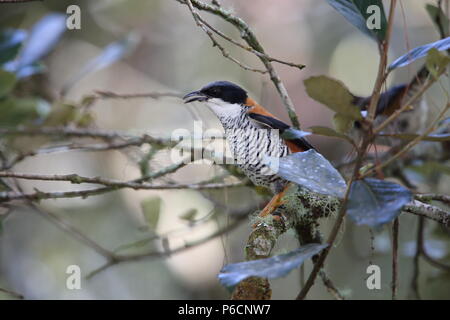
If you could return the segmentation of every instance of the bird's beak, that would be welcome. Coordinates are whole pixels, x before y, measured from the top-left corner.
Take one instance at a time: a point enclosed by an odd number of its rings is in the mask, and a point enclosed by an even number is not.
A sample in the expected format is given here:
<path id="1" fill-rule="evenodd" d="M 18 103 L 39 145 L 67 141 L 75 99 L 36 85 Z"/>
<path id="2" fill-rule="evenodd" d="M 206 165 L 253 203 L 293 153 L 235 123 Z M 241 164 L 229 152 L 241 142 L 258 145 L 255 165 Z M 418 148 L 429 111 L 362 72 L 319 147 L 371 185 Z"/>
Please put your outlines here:
<path id="1" fill-rule="evenodd" d="M 198 101 L 200 102 L 208 100 L 208 96 L 203 93 L 199 91 L 194 91 L 188 94 L 183 97 L 184 103 L 188 103 L 196 101 Z"/>

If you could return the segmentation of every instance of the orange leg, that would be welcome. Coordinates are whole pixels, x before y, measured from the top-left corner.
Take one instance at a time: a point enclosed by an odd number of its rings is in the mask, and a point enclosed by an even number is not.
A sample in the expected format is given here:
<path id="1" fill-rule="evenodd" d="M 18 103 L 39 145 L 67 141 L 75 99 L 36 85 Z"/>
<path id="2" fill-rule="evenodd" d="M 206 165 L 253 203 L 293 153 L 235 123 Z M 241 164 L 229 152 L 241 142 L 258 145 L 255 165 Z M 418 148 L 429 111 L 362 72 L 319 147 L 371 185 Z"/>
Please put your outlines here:
<path id="1" fill-rule="evenodd" d="M 287 190 L 287 187 L 285 187 L 280 193 L 276 194 L 264 208 L 261 212 L 260 211 L 259 217 L 265 217 L 268 215 L 273 213 L 279 206 L 283 204 L 283 200 L 282 199 Z"/>

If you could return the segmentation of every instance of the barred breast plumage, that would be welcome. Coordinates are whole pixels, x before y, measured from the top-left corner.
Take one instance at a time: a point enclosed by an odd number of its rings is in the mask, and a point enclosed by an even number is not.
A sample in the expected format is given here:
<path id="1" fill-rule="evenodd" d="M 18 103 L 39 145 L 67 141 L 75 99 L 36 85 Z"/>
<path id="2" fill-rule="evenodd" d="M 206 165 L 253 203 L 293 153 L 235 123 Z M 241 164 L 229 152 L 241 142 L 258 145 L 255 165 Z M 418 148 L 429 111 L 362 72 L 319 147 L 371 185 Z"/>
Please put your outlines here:
<path id="1" fill-rule="evenodd" d="M 236 117 L 221 117 L 219 118 L 225 130 L 225 134 L 236 163 L 255 185 L 267 187 L 276 192 L 285 185 L 286 181 L 278 176 L 265 164 L 269 157 L 281 157 L 286 156 L 290 151 L 285 143 L 279 136 L 278 130 L 271 129 L 258 124 L 250 120 L 244 107 L 240 116 Z"/>

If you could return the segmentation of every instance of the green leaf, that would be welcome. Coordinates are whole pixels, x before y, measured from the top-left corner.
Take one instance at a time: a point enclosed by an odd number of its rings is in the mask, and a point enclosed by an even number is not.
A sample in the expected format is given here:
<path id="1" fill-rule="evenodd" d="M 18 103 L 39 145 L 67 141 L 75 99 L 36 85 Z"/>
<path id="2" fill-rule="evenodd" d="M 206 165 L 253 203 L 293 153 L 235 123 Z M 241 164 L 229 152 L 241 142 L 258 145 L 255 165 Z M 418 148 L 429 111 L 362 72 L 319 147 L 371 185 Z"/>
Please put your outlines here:
<path id="1" fill-rule="evenodd" d="M 17 55 L 21 46 L 27 35 L 27 33 L 23 30 L 7 29 L 0 31 L 0 65 L 1 65 L 14 59 Z"/>
<path id="2" fill-rule="evenodd" d="M 354 143 L 350 137 L 344 134 L 338 132 L 331 128 L 320 126 L 314 126 L 309 128 L 312 132 L 314 134 L 331 137 L 342 139 L 343 139 L 351 143 L 352 144 Z"/>
<path id="3" fill-rule="evenodd" d="M 185 220 L 191 222 L 195 221 L 195 218 L 198 213 L 198 210 L 194 208 L 188 210 L 179 216 L 180 219 Z"/>
<path id="4" fill-rule="evenodd" d="M 315 244 L 308 244 L 286 254 L 279 255 L 268 258 L 226 265 L 222 269 L 218 276 L 219 279 L 222 284 L 227 287 L 233 287 L 241 281 L 252 276 L 272 279 L 286 276 L 290 271 L 300 266 L 306 260 L 317 254 L 328 246 L 327 245 Z"/>
<path id="5" fill-rule="evenodd" d="M 433 48 L 428 52 L 426 62 L 426 66 L 430 73 L 430 74 L 436 78 L 438 78 L 440 73 L 442 73 L 450 62 L 450 57 L 440 52 L 435 48 Z"/>
<path id="6" fill-rule="evenodd" d="M 353 104 L 354 97 L 342 82 L 325 76 L 318 76 L 314 77 L 310 77 L 304 81 L 307 93 L 313 99 L 325 105 L 337 113 L 344 115 L 355 120 L 361 120 L 362 116 L 358 107 Z"/>
<path id="7" fill-rule="evenodd" d="M 295 183 L 317 193 L 342 198 L 346 189 L 346 185 L 345 181 L 337 170 L 320 154 L 313 150 L 309 150 L 304 152 L 297 152 L 281 158 L 270 157 L 266 164 L 278 175 L 287 180 Z"/>
<path id="8" fill-rule="evenodd" d="M 351 127 L 353 126 L 354 120 L 344 115 L 338 113 L 334 115 L 333 120 L 333 124 L 337 132 L 341 133 L 342 134 L 348 133 Z"/>
<path id="9" fill-rule="evenodd" d="M 434 48 L 438 50 L 438 51 L 442 51 L 446 50 L 450 48 L 450 37 L 425 45 L 415 48 L 406 54 L 396 59 L 389 67 L 389 71 L 393 70 L 393 69 L 406 66 L 415 61 L 426 56 L 430 50 Z"/>
<path id="10" fill-rule="evenodd" d="M 349 22 L 365 34 L 379 42 L 385 39 L 387 27 L 387 21 L 382 0 L 327 0 L 328 3 L 336 10 Z M 377 6 L 379 14 L 379 25 L 376 25 L 375 28 L 369 29 L 368 22 L 373 22 L 374 14 L 377 11 L 372 11 L 373 7 L 370 8 L 371 10 L 369 14 L 367 9 L 371 6 Z"/>
<path id="11" fill-rule="evenodd" d="M 142 211 L 148 227 L 153 230 L 156 229 L 157 224 L 158 224 L 161 206 L 162 201 L 160 197 L 151 197 L 141 202 L 141 205 Z"/>
<path id="12" fill-rule="evenodd" d="M 37 122 L 42 122 L 49 113 L 51 108 L 47 101 L 37 98 L 5 98 L 0 101 L 0 126 L 12 127 L 29 123 L 39 121 Z"/>
<path id="13" fill-rule="evenodd" d="M 284 131 L 281 135 L 282 138 L 288 140 L 293 140 L 300 139 L 306 136 L 311 135 L 311 132 L 308 132 L 292 128 L 289 128 L 285 130 Z"/>
<path id="14" fill-rule="evenodd" d="M 17 81 L 17 80 L 14 74 L 3 70 L 0 70 L 0 98 L 4 97 L 6 95 L 14 88 Z"/>
<path id="15" fill-rule="evenodd" d="M 442 10 L 442 9 L 436 6 L 431 4 L 426 4 L 426 9 L 430 17 L 435 24 L 438 29 L 440 28 L 440 27 L 438 23 L 439 20 L 441 26 L 442 26 L 443 30 L 439 30 L 439 32 L 445 34 L 443 35 L 448 35 L 449 33 L 449 20 L 445 14 Z"/>
<path id="16" fill-rule="evenodd" d="M 384 224 L 393 221 L 400 213 L 404 205 L 412 201 L 413 196 L 409 190 L 398 184 L 387 181 L 370 178 L 362 180 L 358 180 L 352 183 L 349 198 L 347 205 L 347 214 L 357 225 L 367 225 L 371 227 L 379 227 Z"/>

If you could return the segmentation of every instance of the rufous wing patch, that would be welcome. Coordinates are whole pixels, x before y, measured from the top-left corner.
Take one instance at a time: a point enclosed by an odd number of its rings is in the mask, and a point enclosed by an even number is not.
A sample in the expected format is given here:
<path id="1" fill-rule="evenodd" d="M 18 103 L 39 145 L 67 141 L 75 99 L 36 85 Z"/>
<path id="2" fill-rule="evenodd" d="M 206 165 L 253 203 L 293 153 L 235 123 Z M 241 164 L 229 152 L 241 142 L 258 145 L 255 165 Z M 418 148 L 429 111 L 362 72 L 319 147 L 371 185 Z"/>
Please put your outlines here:
<path id="1" fill-rule="evenodd" d="M 250 107 L 247 113 L 250 114 L 256 114 L 262 116 L 251 116 L 257 120 L 258 120 L 272 128 L 279 129 L 281 133 L 282 131 L 290 127 L 284 123 L 277 118 L 252 99 L 247 97 L 245 105 Z M 284 139 L 284 141 L 292 153 L 299 152 L 303 152 L 309 149 L 313 148 L 306 140 L 302 139 L 288 140 Z M 268 118 L 273 118 L 272 120 Z M 265 120 L 264 117 L 267 117 Z"/>
<path id="2" fill-rule="evenodd" d="M 250 109 L 246 112 L 249 113 L 256 113 L 261 114 L 267 116 L 273 117 L 273 118 L 277 119 L 277 118 L 265 109 L 254 100 L 251 98 L 247 98 L 245 104 L 245 105 L 250 107 Z"/>

